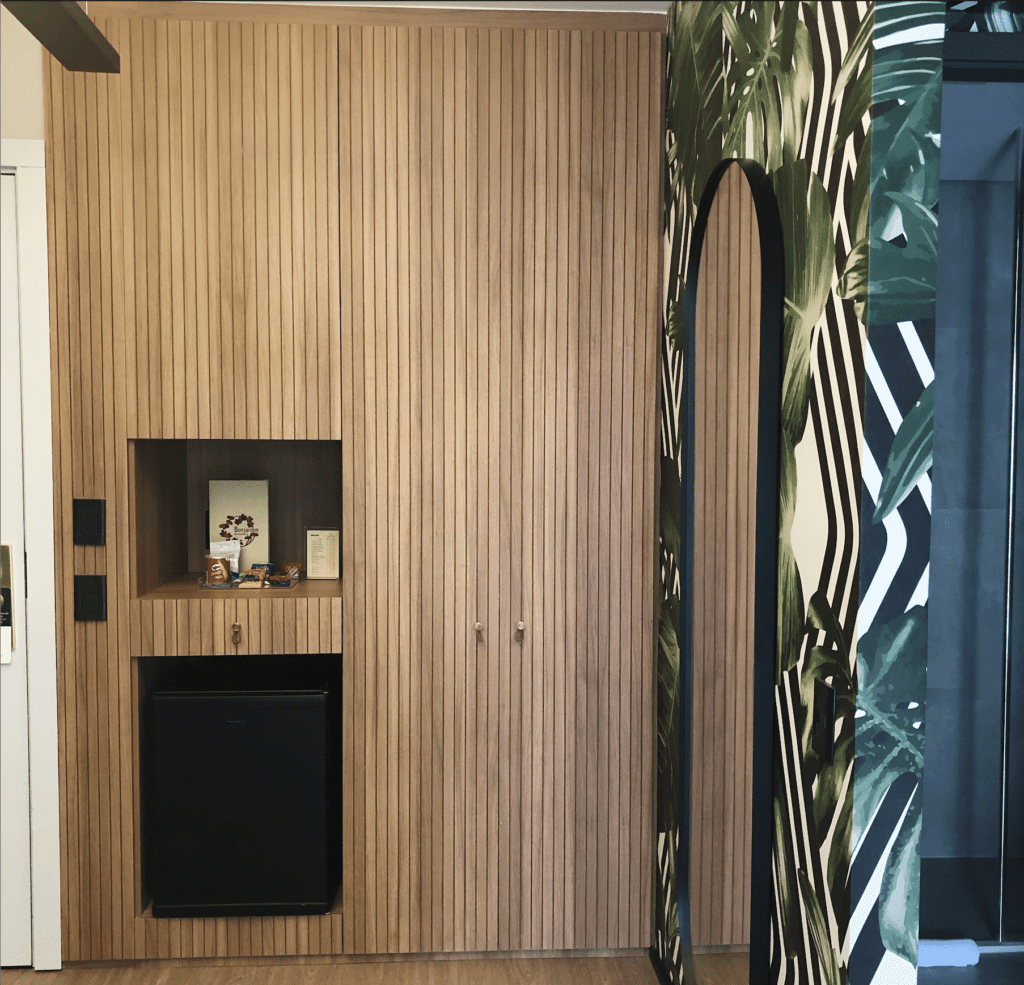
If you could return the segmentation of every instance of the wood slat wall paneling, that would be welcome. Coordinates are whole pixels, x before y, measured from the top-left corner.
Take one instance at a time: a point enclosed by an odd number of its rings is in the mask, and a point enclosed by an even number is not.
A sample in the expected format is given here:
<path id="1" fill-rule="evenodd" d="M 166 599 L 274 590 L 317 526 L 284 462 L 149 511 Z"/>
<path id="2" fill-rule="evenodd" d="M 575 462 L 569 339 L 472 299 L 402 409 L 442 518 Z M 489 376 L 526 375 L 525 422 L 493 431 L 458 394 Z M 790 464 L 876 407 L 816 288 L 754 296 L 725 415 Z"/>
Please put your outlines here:
<path id="1" fill-rule="evenodd" d="M 581 725 L 576 711 L 579 697 L 578 666 L 582 648 L 576 630 L 576 613 L 579 600 L 575 559 L 577 555 L 576 525 L 573 506 L 579 495 L 578 461 L 580 392 L 580 268 L 575 252 L 580 241 L 583 133 L 581 115 L 582 38 L 579 31 L 564 32 L 562 51 L 569 59 L 568 72 L 563 70 L 560 96 L 567 104 L 569 156 L 568 167 L 568 217 L 563 272 L 567 282 L 566 393 L 565 448 L 564 469 L 566 488 L 559 515 L 563 528 L 564 546 L 559 556 L 565 571 L 564 607 L 560 622 L 566 641 L 564 701 L 565 705 L 564 757 L 565 810 L 564 874 L 561 893 L 564 903 L 562 946 L 575 940 L 577 909 L 584 909 L 578 895 L 576 846 L 580 836 L 581 809 L 577 800 L 580 767 L 577 762 L 577 740 Z"/>
<path id="2" fill-rule="evenodd" d="M 516 471 L 515 449 L 519 420 L 512 418 L 516 407 L 516 368 L 521 350 L 513 333 L 513 299 L 517 284 L 517 261 L 514 228 L 516 215 L 522 206 L 516 199 L 516 162 L 521 146 L 521 131 L 517 131 L 513 106 L 518 106 L 522 91 L 515 92 L 513 31 L 501 31 L 498 37 L 499 56 L 494 74 L 501 80 L 498 95 L 503 132 L 509 135 L 498 176 L 500 193 L 499 246 L 502 259 L 501 277 L 497 286 L 500 333 L 500 380 L 498 392 L 490 391 L 500 419 L 501 461 L 499 475 L 499 624 L 500 636 L 499 749 L 499 897 L 504 905 L 499 907 L 499 942 L 504 939 L 506 947 L 512 947 L 518 928 L 519 881 L 515 870 L 519 847 L 519 828 L 515 786 L 517 765 L 514 759 L 517 694 L 513 665 L 518 669 L 523 647 L 515 644 L 511 627 L 517 621 L 521 604 L 521 583 L 515 551 L 515 535 L 521 525 L 521 513 L 516 514 L 513 489 L 520 479 Z"/>
<path id="3" fill-rule="evenodd" d="M 694 943 L 698 946 L 740 944 L 749 940 L 749 869 L 750 836 L 749 765 L 751 753 L 752 609 L 749 587 L 752 571 L 757 408 L 750 395 L 757 393 L 760 259 L 752 196 L 741 169 L 735 164 L 722 180 L 711 211 L 702 253 L 698 300 L 696 384 L 695 459 L 703 479 L 695 488 L 695 514 L 698 518 L 696 556 L 703 559 L 695 584 L 693 736 L 695 769 L 692 780 L 691 880 L 694 887 Z"/>
<path id="4" fill-rule="evenodd" d="M 501 670 L 508 637 L 508 624 L 499 622 L 502 559 L 500 463 L 503 459 L 502 438 L 504 433 L 498 403 L 491 396 L 500 388 L 502 351 L 500 284 L 502 268 L 500 207 L 501 199 L 501 139 L 504 122 L 501 116 L 501 33 L 490 31 L 481 33 L 480 82 L 486 82 L 478 97 L 487 120 L 487 143 L 481 148 L 481 162 L 486 164 L 486 180 L 481 182 L 481 208 L 487 220 L 486 272 L 480 287 L 487 298 L 484 307 L 487 317 L 480 330 L 488 345 L 485 394 L 488 421 L 486 501 L 488 529 L 485 641 L 488 678 L 486 742 L 488 753 L 488 789 L 487 942 L 490 950 L 503 946 L 501 931 L 502 902 L 499 887 L 507 884 L 507 867 L 503 865 L 501 831 L 508 828 L 499 793 L 499 770 L 501 766 Z"/>
<path id="5" fill-rule="evenodd" d="M 399 139 L 397 124 L 397 29 L 389 26 L 376 34 L 382 42 L 377 50 L 383 58 L 384 173 L 387 177 L 387 187 L 380 199 L 383 206 L 384 240 L 378 243 L 377 256 L 383 259 L 385 274 L 387 401 L 384 422 L 388 448 L 385 478 L 388 516 L 387 582 L 401 593 L 399 581 L 399 564 L 401 553 L 399 468 L 402 455 L 402 436 L 399 429 L 399 401 L 401 397 L 398 369 L 401 356 L 399 348 L 400 314 L 398 310 L 398 284 L 407 280 L 397 228 L 397 162 Z M 398 771 L 408 767 L 399 761 L 400 754 L 398 734 L 400 668 L 407 658 L 398 647 L 398 626 L 406 620 L 396 613 L 393 598 L 389 597 L 386 604 L 388 665 L 386 690 L 382 693 L 386 704 L 386 754 L 382 758 L 386 764 L 387 786 L 387 846 L 386 861 L 389 883 L 400 886 L 398 894 L 390 894 L 387 907 L 386 941 L 388 951 L 398 951 L 398 922 L 403 894 L 399 861 L 398 826 L 402 806 L 398 794 Z"/>
<path id="6" fill-rule="evenodd" d="M 661 35 L 592 29 L 571 21 L 519 27 L 330 22 L 261 9 L 179 5 L 160 16 L 133 4 L 102 7 L 122 55 L 122 75 L 97 81 L 47 64 L 60 651 L 64 944 L 68 959 L 645 946 L 649 932 L 652 791 L 653 521 Z M 137 664 L 131 657 L 344 651 L 343 897 L 328 917 L 162 921 L 148 916 L 139 867 Z M 341 593 L 199 598 L 170 584 L 193 560 L 169 558 L 141 517 L 172 514 L 174 462 L 202 451 L 183 439 L 340 439 L 344 584 Z M 65 547 L 72 495 L 102 496 L 119 505 L 105 550 Z M 68 621 L 74 572 L 107 573 L 111 586 L 110 621 L 97 627 Z"/>
<path id="7" fill-rule="evenodd" d="M 367 940 L 356 949 L 412 946 L 439 948 L 569 946 L 586 910 L 585 866 L 575 873 L 576 843 L 586 844 L 588 813 L 575 805 L 578 771 L 566 765 L 568 746 L 577 751 L 579 692 L 576 567 L 557 558 L 578 551 L 567 505 L 578 497 L 580 345 L 596 331 L 618 372 L 595 359 L 594 418 L 606 422 L 591 466 L 606 520 L 596 538 L 594 583 L 605 589 L 586 608 L 607 614 L 593 659 L 603 675 L 605 711 L 590 727 L 596 744 L 612 708 L 616 729 L 629 737 L 614 762 L 608 745 L 593 759 L 605 809 L 616 787 L 642 797 L 640 727 L 632 722 L 652 693 L 632 661 L 632 637 L 651 625 L 650 603 L 619 605 L 620 592 L 640 592 L 643 553 L 630 553 L 641 524 L 623 506 L 641 472 L 632 434 L 645 434 L 648 350 L 633 343 L 652 291 L 636 251 L 650 252 L 652 189 L 643 206 L 626 204 L 658 171 L 645 155 L 642 169 L 634 146 L 652 114 L 626 79 L 641 68 L 640 37 L 611 37 L 609 67 L 600 138 L 607 146 L 611 194 L 600 202 L 612 230 L 625 212 L 633 229 L 601 254 L 608 270 L 581 287 L 572 242 L 581 235 L 583 162 L 592 167 L 591 147 L 571 151 L 564 142 L 583 139 L 582 98 L 575 100 L 584 42 L 570 33 L 425 31 L 416 36 L 366 29 L 349 61 L 352 80 L 376 80 L 352 93 L 356 138 L 349 143 L 363 224 L 353 217 L 352 281 L 364 285 L 364 356 L 343 342 L 344 375 L 362 376 L 368 399 L 353 399 L 353 432 L 362 434 L 368 450 L 345 456 L 346 503 L 360 489 L 367 522 L 352 524 L 345 557 L 362 553 L 369 602 L 350 601 L 367 619 L 360 702 L 367 720 L 353 729 L 353 758 L 367 756 L 352 808 L 364 833 L 350 851 L 361 854 Z M 636 864 L 617 857 L 606 864 L 601 903 L 614 898 L 614 918 L 594 940 L 634 940 L 642 924 L 617 893 L 638 898 L 645 881 Z M 421 591 L 414 593 L 393 559 L 408 553 L 403 508 L 419 512 Z M 419 773 L 407 799 L 402 764 L 415 748 L 414 725 L 404 719 L 406 678 L 419 682 Z M 641 826 L 617 801 L 602 844 L 634 845 Z M 390 53 L 409 50 L 424 84 L 407 96 L 402 71 L 388 71 Z M 596 288 L 603 306 L 584 337 L 579 311 L 582 288 L 588 304 Z M 402 424 L 418 399 L 420 436 L 407 442 Z M 513 642 L 514 626 L 525 614 L 529 641 Z M 483 644 L 472 638 L 474 621 L 485 624 Z M 418 884 L 395 899 L 418 866 Z M 483 320 L 474 334 L 467 323 L 471 311 Z M 614 548 L 601 543 L 606 528 L 614 531 Z M 614 579 L 604 562 L 620 554 Z M 656 71 L 645 36 L 646 68 Z M 471 497 L 462 477 L 476 473 Z M 580 761 L 587 762 L 587 742 L 579 739 Z M 406 191 L 406 168 L 419 179 Z M 393 143 L 408 131 L 410 147 Z M 413 473 L 426 480 L 414 493 Z"/>
<path id="8" fill-rule="evenodd" d="M 534 670 L 540 650 L 535 613 L 534 585 L 538 590 L 541 582 L 535 577 L 534 536 L 536 513 L 534 507 L 534 415 L 532 383 L 536 345 L 536 296 L 537 266 L 535 258 L 537 218 L 536 211 L 536 186 L 525 180 L 523 188 L 522 231 L 522 294 L 521 317 L 522 357 L 517 379 L 521 379 L 522 435 L 520 458 L 521 487 L 517 484 L 520 501 L 518 512 L 522 515 L 519 553 L 522 560 L 521 613 L 530 631 L 521 644 L 520 692 L 531 695 L 534 685 Z M 518 737 L 521 797 L 519 887 L 519 923 L 521 939 L 528 948 L 533 946 L 532 880 L 529 847 L 534 841 L 533 772 L 535 765 L 533 743 L 534 713 L 530 700 L 521 703 L 520 733 Z M 522 76 L 523 92 L 522 155 L 521 176 L 536 175 L 538 78 L 537 69 L 537 31 L 525 31 L 523 42 Z"/>
<path id="9" fill-rule="evenodd" d="M 337 281 L 339 224 L 337 28 L 326 25 L 284 25 L 247 22 L 132 19 L 126 22 L 126 51 L 137 56 L 114 85 L 133 118 L 149 125 L 132 127 L 124 148 L 132 172 L 134 206 L 112 232 L 117 243 L 132 243 L 133 264 L 129 299 L 137 314 L 125 335 L 135 357 L 129 437 L 340 437 L 340 324 Z"/>
<path id="10" fill-rule="evenodd" d="M 499 120 L 490 113 L 496 90 L 492 93 L 492 31 L 478 31 L 477 109 L 479 130 L 478 177 L 476 208 L 478 219 L 477 292 L 477 334 L 480 345 L 480 360 L 478 373 L 479 469 L 477 476 L 478 521 L 482 533 L 478 542 L 476 618 L 483 622 L 483 638 L 475 649 L 484 687 L 479 696 L 482 714 L 478 721 L 478 745 L 485 761 L 478 796 L 478 841 L 484 853 L 479 911 L 483 924 L 477 935 L 488 951 L 498 947 L 498 829 L 495 821 L 498 815 L 498 650 L 501 634 L 498 618 L 498 496 L 497 475 L 499 418 L 490 398 L 493 380 L 497 386 L 499 356 L 496 312 L 497 294 L 491 290 L 491 276 L 497 272 L 496 242 L 498 227 L 492 220 L 491 206 L 497 195 L 497 153 Z"/>
<path id="11" fill-rule="evenodd" d="M 570 510 L 570 523 L 575 526 L 576 555 L 568 559 L 575 573 L 576 603 L 568 612 L 569 622 L 576 639 L 576 662 L 575 796 L 576 812 L 584 822 L 575 826 L 574 905 L 571 938 L 582 944 L 587 940 L 586 918 L 588 913 L 587 881 L 593 867 L 589 845 L 590 777 L 588 770 L 588 730 L 591 693 L 588 636 L 588 596 L 590 581 L 588 566 L 590 397 L 592 374 L 597 368 L 591 365 L 588 329 L 591 315 L 592 267 L 593 245 L 591 238 L 594 211 L 593 150 L 593 125 L 594 37 L 591 32 L 581 32 L 579 61 L 579 104 L 580 150 L 579 254 L 577 266 L 579 309 L 578 316 L 579 332 L 577 349 L 579 401 L 577 407 L 576 511 Z"/>

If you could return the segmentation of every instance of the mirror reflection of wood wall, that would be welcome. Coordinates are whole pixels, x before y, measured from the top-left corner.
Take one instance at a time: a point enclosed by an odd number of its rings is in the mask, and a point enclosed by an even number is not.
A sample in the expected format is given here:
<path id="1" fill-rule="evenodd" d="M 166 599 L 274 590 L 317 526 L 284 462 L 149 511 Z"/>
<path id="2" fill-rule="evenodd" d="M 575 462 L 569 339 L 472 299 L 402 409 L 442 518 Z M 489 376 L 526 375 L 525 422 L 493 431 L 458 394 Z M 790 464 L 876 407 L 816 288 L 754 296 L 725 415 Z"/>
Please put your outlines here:
<path id="1" fill-rule="evenodd" d="M 711 209 L 700 262 L 695 335 L 693 670 L 693 769 L 691 781 L 691 901 L 694 946 L 743 944 L 750 941 L 750 888 L 755 516 L 761 260 L 754 200 L 740 165 L 734 163 L 723 176 Z"/>

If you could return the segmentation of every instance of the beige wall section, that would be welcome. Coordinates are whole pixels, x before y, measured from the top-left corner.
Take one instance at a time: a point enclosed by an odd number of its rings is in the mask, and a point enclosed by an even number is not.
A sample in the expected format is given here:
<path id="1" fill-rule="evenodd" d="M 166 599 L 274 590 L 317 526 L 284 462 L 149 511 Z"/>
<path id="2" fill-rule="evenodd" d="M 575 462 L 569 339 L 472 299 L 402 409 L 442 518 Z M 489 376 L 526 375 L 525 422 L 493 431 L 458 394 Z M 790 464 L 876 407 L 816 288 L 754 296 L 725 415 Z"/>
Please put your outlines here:
<path id="1" fill-rule="evenodd" d="M 6 8 L 0 8 L 0 137 L 11 139 L 44 139 L 44 130 L 41 46 Z"/>

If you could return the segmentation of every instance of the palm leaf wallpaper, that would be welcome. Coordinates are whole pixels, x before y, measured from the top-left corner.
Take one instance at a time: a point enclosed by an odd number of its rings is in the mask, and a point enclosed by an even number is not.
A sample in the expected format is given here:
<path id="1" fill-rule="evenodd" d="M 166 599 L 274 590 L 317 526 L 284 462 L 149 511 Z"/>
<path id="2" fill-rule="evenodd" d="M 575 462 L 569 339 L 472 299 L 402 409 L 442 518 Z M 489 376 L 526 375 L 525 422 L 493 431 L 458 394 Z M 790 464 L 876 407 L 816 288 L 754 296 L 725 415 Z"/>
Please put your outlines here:
<path id="1" fill-rule="evenodd" d="M 845 983 L 848 979 L 849 878 L 851 849 L 855 650 L 852 643 L 858 603 L 861 415 L 863 395 L 863 298 L 866 294 L 869 185 L 872 4 L 827 2 L 727 2 L 674 3 L 669 19 L 665 215 L 667 267 L 662 401 L 663 445 L 661 510 L 663 597 L 659 638 L 659 891 L 656 947 L 666 974 L 681 982 L 688 943 L 680 939 L 676 892 L 678 703 L 679 647 L 675 628 L 680 602 L 678 519 L 685 438 L 681 425 L 684 276 L 697 208 L 710 172 L 722 160 L 740 156 L 758 162 L 769 175 L 778 201 L 786 253 L 781 426 L 778 628 L 779 640 L 776 681 L 771 981 Z M 833 763 L 822 763 L 812 749 L 810 724 L 815 680 L 828 681 L 837 692 L 838 735 Z"/>
<path id="2" fill-rule="evenodd" d="M 676 902 L 679 664 L 679 528 L 684 489 L 682 415 L 683 279 L 697 207 L 710 172 L 723 158 L 748 157 L 760 163 L 771 177 L 782 219 L 786 267 L 781 420 L 778 639 L 775 697 L 770 981 L 876 985 L 916 981 L 919 883 L 920 783 L 923 764 L 938 189 L 943 45 L 946 3 L 733 2 L 674 3 L 669 19 L 665 210 L 666 252 L 661 520 L 663 600 L 659 638 L 659 869 L 656 949 L 667 977 L 679 982 L 689 962 Z M 837 734 L 833 763 L 818 761 L 810 739 L 815 685 L 822 680 L 836 691 Z M 972 15 L 993 30 L 1017 12 L 1015 4 L 989 4 Z"/>
<path id="3" fill-rule="evenodd" d="M 932 439 L 943 37 L 947 12 L 944 2 L 879 4 L 875 15 L 870 228 L 865 239 L 869 263 L 866 293 L 868 323 L 861 569 L 853 836 L 855 859 L 852 871 L 851 981 L 862 985 L 916 982 L 920 874 L 921 782 L 924 762 L 928 578 L 930 535 Z"/>

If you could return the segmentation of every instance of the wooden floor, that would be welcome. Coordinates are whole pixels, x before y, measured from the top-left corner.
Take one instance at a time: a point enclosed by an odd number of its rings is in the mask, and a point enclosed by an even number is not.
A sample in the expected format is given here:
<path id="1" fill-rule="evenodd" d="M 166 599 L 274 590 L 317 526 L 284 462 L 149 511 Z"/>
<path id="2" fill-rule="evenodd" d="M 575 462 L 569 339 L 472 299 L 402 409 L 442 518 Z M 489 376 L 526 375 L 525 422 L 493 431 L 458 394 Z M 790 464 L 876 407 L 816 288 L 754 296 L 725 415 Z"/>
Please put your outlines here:
<path id="1" fill-rule="evenodd" d="M 647 956 L 624 957 L 531 957 L 441 960 L 416 960 L 355 962 L 279 963 L 260 965 L 238 963 L 222 964 L 174 961 L 155 961 L 67 965 L 59 972 L 37 972 L 21 969 L 3 969 L 2 985 L 328 985 L 470 985 L 657 985 L 658 979 Z M 732 953 L 700 955 L 694 959 L 699 985 L 747 985 L 747 953 Z"/>

